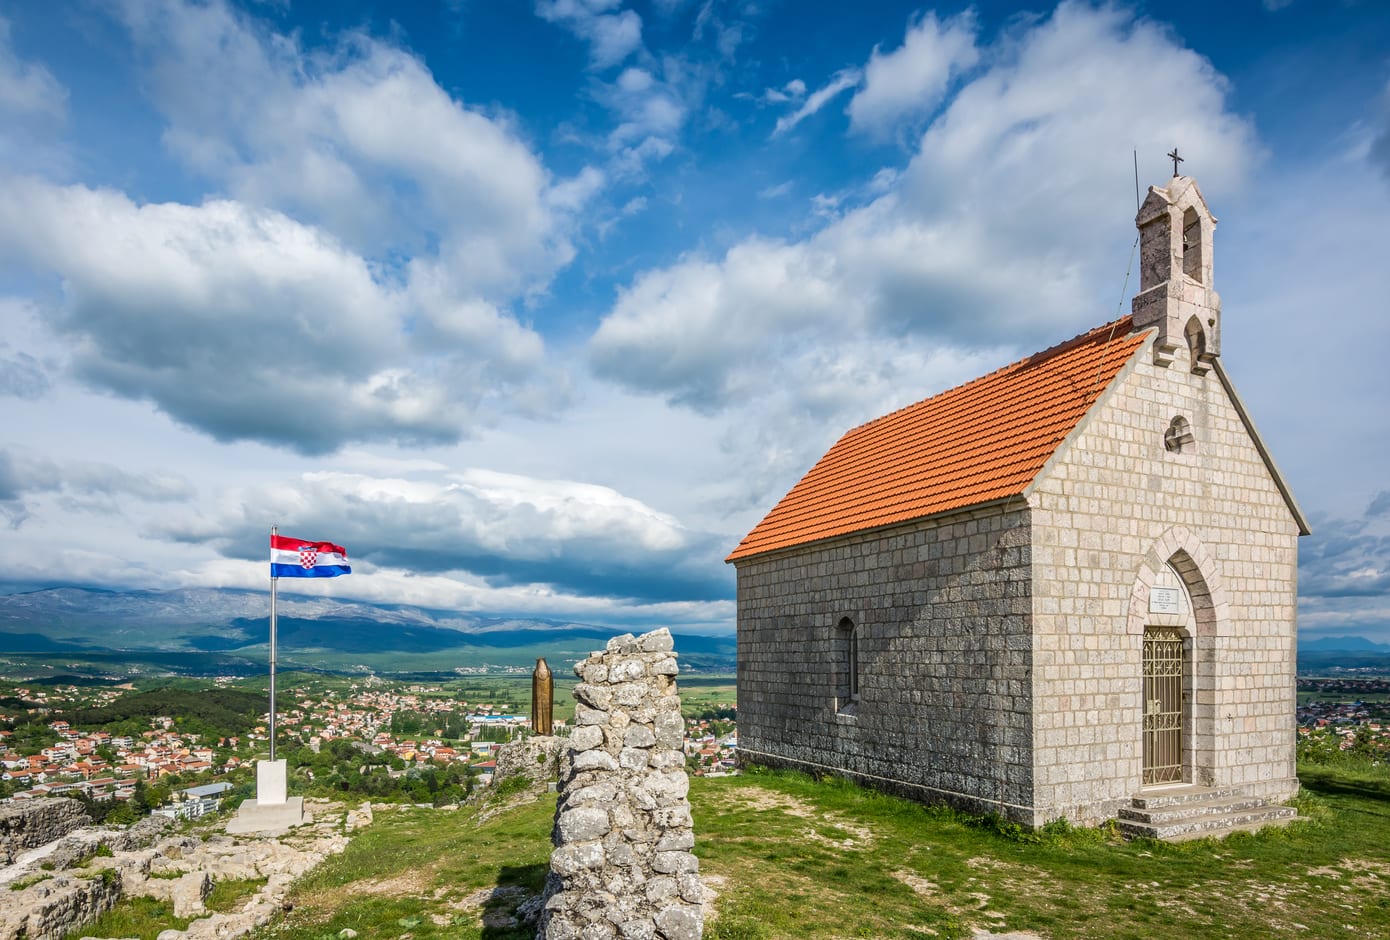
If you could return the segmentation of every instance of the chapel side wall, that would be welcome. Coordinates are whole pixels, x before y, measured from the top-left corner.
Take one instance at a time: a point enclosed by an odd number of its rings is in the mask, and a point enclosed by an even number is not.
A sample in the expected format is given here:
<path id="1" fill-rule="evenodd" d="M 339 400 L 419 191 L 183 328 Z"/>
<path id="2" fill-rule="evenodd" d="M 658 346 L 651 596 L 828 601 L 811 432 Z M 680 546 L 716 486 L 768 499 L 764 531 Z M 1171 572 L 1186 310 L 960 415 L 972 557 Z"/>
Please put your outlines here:
<path id="1" fill-rule="evenodd" d="M 1012 507 L 979 510 L 906 525 L 737 564 L 739 754 L 752 762 L 838 773 L 905 796 L 1031 819 L 1032 780 L 1030 674 L 1029 518 L 1021 498 Z M 860 699 L 851 708 L 837 708 L 842 652 L 835 647 L 838 623 L 848 616 L 859 633 Z"/>
<path id="2" fill-rule="evenodd" d="M 1200 376 L 1188 371 L 1184 352 L 1166 369 L 1154 365 L 1146 345 L 1039 479 L 1034 492 L 1034 666 L 1036 781 L 1042 819 L 1064 816 L 1088 824 L 1111 817 L 1140 790 L 1142 779 L 1142 639 L 1144 623 L 1164 623 L 1141 605 L 1131 617 L 1133 591 L 1148 552 L 1185 542 L 1206 552 L 1202 574 L 1215 590 L 1213 617 L 1197 617 L 1189 662 L 1195 673 L 1185 736 L 1192 784 L 1244 787 L 1250 794 L 1280 800 L 1295 794 L 1295 716 L 1297 524 L 1215 372 Z M 1187 417 L 1196 441 L 1176 453 L 1164 448 L 1164 432 L 1175 415 Z"/>

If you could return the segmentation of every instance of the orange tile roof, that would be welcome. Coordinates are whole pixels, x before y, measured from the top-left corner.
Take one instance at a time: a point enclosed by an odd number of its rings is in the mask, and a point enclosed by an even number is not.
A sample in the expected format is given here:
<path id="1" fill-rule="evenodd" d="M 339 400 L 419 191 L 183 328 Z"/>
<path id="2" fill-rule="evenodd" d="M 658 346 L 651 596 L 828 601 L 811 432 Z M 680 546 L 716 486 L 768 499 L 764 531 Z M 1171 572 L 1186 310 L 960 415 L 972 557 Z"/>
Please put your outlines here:
<path id="1" fill-rule="evenodd" d="M 742 541 L 725 561 L 738 561 L 756 555 L 1018 495 L 1030 484 L 1048 459 L 1144 341 L 1144 334 L 1133 335 L 1131 319 L 1126 317 L 981 377 L 848 431 Z"/>

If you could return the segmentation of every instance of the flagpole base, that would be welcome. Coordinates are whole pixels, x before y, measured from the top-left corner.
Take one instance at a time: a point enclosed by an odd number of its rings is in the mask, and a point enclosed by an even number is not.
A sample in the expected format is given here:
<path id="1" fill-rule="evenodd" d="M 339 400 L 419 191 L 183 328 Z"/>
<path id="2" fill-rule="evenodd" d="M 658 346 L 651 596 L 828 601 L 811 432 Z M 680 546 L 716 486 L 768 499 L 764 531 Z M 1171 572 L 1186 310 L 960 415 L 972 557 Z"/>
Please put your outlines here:
<path id="1" fill-rule="evenodd" d="M 229 821 L 226 831 L 231 834 L 283 830 L 311 822 L 313 818 L 304 810 L 303 797 L 287 797 L 287 760 L 280 759 L 257 761 L 257 798 L 243 802 L 235 818 Z"/>
<path id="2" fill-rule="evenodd" d="M 230 834 L 263 833 L 281 833 L 295 827 L 308 824 L 313 821 L 312 815 L 305 810 L 302 797 L 290 797 L 283 803 L 261 806 L 256 799 L 245 800 L 241 805 L 236 816 L 229 820 L 225 831 Z"/>

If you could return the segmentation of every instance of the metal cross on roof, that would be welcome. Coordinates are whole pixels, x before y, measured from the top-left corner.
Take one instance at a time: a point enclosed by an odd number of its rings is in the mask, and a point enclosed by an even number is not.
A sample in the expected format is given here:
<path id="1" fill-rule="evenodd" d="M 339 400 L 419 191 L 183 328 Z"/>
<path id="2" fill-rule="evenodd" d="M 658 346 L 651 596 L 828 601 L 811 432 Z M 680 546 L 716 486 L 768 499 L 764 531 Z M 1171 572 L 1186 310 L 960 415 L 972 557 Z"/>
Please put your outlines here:
<path id="1" fill-rule="evenodd" d="M 1166 155 L 1174 161 L 1174 177 L 1178 177 L 1180 175 L 1178 169 L 1178 164 L 1184 162 L 1184 158 L 1180 157 L 1178 151 L 1176 147 Z"/>

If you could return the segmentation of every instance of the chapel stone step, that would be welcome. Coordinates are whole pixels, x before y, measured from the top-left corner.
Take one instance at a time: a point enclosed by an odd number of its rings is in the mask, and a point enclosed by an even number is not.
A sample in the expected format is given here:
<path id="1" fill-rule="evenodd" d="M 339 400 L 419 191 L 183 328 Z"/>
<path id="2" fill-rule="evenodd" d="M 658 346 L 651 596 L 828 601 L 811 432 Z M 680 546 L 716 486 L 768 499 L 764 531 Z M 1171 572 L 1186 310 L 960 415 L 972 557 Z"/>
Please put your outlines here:
<path id="1" fill-rule="evenodd" d="M 1156 791 L 1148 791 L 1134 798 L 1131 806 L 1119 810 L 1118 828 L 1127 838 L 1151 838 L 1171 841 L 1207 837 L 1221 838 L 1235 831 L 1252 831 L 1271 825 L 1286 825 L 1298 818 L 1294 808 L 1270 803 L 1262 798 L 1249 796 L 1240 788 L 1212 788 L 1185 786 Z"/>

